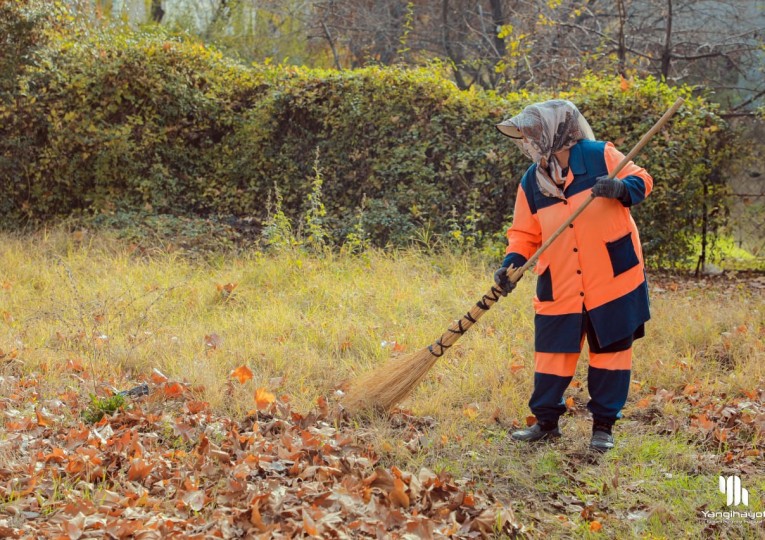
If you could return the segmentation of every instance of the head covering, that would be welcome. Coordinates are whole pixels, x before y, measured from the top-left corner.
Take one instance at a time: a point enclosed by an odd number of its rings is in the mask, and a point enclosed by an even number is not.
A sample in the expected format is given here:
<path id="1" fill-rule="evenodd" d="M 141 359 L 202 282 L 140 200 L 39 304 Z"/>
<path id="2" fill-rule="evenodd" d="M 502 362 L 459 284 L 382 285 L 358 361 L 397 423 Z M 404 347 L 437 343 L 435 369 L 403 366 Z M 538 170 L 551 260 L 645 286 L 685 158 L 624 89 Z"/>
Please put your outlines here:
<path id="1" fill-rule="evenodd" d="M 537 164 L 536 173 L 538 186 L 544 195 L 560 198 L 564 198 L 561 186 L 564 180 L 561 169 L 554 156 L 555 153 L 573 147 L 579 140 L 586 139 L 594 140 L 594 135 L 590 126 L 573 103 L 567 100 L 555 99 L 527 106 L 521 113 L 496 125 L 497 129 L 516 143 L 524 154 Z"/>

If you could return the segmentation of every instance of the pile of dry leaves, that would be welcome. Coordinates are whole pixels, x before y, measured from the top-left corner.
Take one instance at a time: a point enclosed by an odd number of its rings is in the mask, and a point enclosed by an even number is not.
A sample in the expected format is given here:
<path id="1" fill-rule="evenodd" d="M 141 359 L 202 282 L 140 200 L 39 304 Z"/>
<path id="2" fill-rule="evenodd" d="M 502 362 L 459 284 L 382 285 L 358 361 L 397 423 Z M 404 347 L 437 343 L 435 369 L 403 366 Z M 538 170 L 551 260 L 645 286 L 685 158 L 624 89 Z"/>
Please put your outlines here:
<path id="1" fill-rule="evenodd" d="M 147 396 L 129 400 L 126 406 L 92 426 L 83 422 L 78 414 L 83 408 L 82 398 L 71 391 L 51 399 L 39 399 L 35 377 L 1 377 L 0 412 L 4 417 L 4 433 L 0 438 L 0 498 L 6 502 L 0 511 L 0 537 L 97 538 L 271 538 L 305 536 L 329 537 L 424 538 L 447 536 L 466 538 L 522 533 L 509 507 L 451 477 L 424 469 L 414 473 L 382 467 L 373 452 L 360 446 L 341 409 L 321 399 L 314 411 L 304 416 L 290 409 L 287 398 L 278 398 L 261 388 L 255 395 L 256 408 L 243 421 L 217 416 L 185 386 L 154 375 Z"/>

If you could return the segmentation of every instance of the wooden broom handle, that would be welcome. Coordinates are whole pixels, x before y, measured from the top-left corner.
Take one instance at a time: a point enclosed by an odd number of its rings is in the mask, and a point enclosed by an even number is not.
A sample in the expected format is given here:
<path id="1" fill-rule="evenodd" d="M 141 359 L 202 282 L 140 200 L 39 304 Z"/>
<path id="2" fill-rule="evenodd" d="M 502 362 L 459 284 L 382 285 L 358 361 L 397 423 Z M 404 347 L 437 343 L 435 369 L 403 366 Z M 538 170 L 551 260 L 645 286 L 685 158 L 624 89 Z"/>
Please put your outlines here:
<path id="1" fill-rule="evenodd" d="M 518 281 L 529 267 L 536 263 L 540 256 L 562 233 L 586 208 L 596 197 L 591 194 L 571 215 L 540 247 L 525 264 L 511 273 L 508 271 L 510 281 L 514 283 Z M 684 98 L 678 98 L 674 103 L 654 125 L 640 140 L 608 176 L 609 179 L 613 179 L 643 148 L 647 143 L 668 121 L 680 107 L 684 102 Z"/>

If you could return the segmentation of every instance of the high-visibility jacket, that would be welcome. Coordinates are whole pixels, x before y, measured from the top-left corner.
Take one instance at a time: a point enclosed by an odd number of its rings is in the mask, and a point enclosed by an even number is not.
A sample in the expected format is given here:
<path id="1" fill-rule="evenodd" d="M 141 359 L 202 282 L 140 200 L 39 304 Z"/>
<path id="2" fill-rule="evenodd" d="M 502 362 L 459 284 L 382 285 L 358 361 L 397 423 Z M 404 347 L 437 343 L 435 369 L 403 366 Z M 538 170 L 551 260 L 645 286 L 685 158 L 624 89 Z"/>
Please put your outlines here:
<path id="1" fill-rule="evenodd" d="M 629 197 L 624 201 L 599 197 L 550 245 L 537 262 L 535 272 L 538 276 L 535 299 L 535 347 L 538 352 L 577 352 L 581 350 L 582 318 L 585 308 L 594 328 L 599 345 L 603 347 L 632 335 L 641 337 L 644 323 L 650 318 L 648 294 L 641 245 L 636 225 L 628 207 L 642 201 L 652 190 L 653 180 L 645 170 L 631 162 L 616 176 L 627 186 Z M 508 243 L 504 266 L 512 264 L 517 268 L 526 262 L 536 251 L 589 196 L 597 177 L 609 174 L 625 158 L 610 142 L 582 140 L 570 149 L 569 170 L 564 186 L 564 199 L 544 196 L 539 189 L 535 178 L 536 164 L 530 167 L 521 180 L 515 205 L 513 222 L 507 233 Z"/>

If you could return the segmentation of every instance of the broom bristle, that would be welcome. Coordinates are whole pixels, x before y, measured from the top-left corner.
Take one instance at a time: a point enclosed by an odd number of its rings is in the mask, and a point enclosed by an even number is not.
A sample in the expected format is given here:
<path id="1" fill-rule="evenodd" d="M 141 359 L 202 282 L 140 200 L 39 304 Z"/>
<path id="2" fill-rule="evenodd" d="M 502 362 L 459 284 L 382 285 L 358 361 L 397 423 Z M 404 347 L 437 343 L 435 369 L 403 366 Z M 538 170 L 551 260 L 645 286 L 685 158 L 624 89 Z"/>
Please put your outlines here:
<path id="1" fill-rule="evenodd" d="M 387 411 L 410 394 L 439 358 L 430 353 L 430 349 L 426 348 L 418 352 L 393 359 L 382 366 L 361 377 L 352 383 L 343 401 L 346 408 L 352 412 L 357 412 L 368 409 L 378 409 Z"/>

